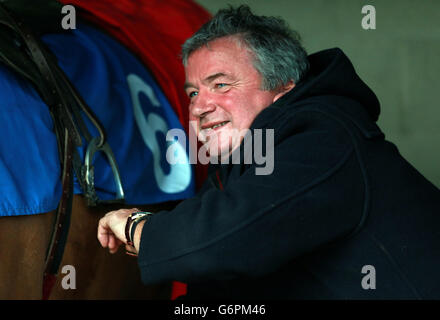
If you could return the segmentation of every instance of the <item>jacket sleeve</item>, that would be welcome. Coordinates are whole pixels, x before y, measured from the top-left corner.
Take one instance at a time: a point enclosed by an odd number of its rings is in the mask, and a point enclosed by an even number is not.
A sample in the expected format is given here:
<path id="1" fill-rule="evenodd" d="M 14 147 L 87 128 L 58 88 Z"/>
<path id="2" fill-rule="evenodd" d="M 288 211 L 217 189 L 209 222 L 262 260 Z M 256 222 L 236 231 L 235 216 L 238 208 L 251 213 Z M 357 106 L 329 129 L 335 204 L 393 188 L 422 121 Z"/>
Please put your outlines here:
<path id="1" fill-rule="evenodd" d="M 277 128 L 274 152 L 274 171 L 268 175 L 256 175 L 254 166 L 248 167 L 239 177 L 228 179 L 222 191 L 212 187 L 196 197 L 184 201 L 171 211 L 162 211 L 152 216 L 145 224 L 142 232 L 139 257 L 139 265 L 143 282 L 147 284 L 173 280 L 187 282 L 230 279 L 240 276 L 260 276 L 274 271 L 284 264 L 299 256 L 346 235 L 357 226 L 362 213 L 365 189 L 355 151 L 349 132 L 335 120 L 319 112 L 300 112 L 284 120 Z"/>

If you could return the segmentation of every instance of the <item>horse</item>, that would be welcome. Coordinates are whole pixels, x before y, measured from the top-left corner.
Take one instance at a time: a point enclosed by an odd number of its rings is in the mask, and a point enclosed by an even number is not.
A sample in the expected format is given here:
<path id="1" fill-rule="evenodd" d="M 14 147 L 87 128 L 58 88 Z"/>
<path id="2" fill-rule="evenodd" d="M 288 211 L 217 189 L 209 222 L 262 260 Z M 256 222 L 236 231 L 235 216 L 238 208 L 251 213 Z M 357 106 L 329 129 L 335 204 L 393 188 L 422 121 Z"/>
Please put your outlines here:
<path id="1" fill-rule="evenodd" d="M 113 205 L 101 205 L 94 208 L 88 207 L 83 196 L 76 194 L 73 200 L 72 220 L 61 266 L 74 266 L 76 274 L 76 284 L 74 288 L 65 289 L 62 284 L 64 273 L 59 273 L 50 295 L 50 299 L 58 300 L 75 299 L 169 299 L 171 292 L 171 284 L 162 284 L 155 286 L 143 286 L 141 282 L 136 260 L 126 255 L 121 251 L 113 255 L 102 249 L 96 239 L 96 228 L 98 220 L 107 212 L 121 207 Z M 0 287 L 1 299 L 41 299 L 43 291 L 43 275 L 45 267 L 45 255 L 49 242 L 55 211 L 37 215 L 0 218 L 0 232 L 1 236 L 0 249 L 1 254 Z M 173 202 L 154 205 L 135 206 L 142 210 L 154 212 L 173 208 Z M 129 209 L 134 206 L 122 206 Z"/>
<path id="2" fill-rule="evenodd" d="M 173 0 L 166 3 L 142 1 L 137 2 L 119 1 L 115 9 L 107 1 L 97 0 L 85 3 L 80 1 L 63 1 L 80 9 L 79 15 L 85 22 L 70 34 L 51 34 L 42 36 L 42 40 L 57 58 L 60 66 L 106 130 L 106 142 L 111 151 L 93 158 L 93 139 L 77 147 L 82 161 L 86 163 L 89 150 L 94 168 L 93 184 L 100 199 L 93 207 L 80 184 L 75 184 L 71 208 L 70 225 L 65 241 L 64 253 L 59 263 L 58 277 L 52 279 L 51 288 L 46 297 L 52 299 L 169 299 L 172 289 L 170 283 L 145 287 L 141 282 L 136 259 L 121 252 L 112 255 L 101 248 L 96 238 L 97 221 L 108 211 L 123 208 L 133 208 L 153 212 L 172 209 L 179 201 L 191 196 L 203 177 L 203 172 L 194 178 L 194 170 L 188 165 L 167 166 L 164 159 L 167 145 L 165 140 L 166 130 L 177 127 L 187 130 L 186 98 L 183 92 L 183 70 L 178 59 L 179 46 L 210 16 L 203 8 L 191 1 Z M 59 218 L 56 209 L 62 190 L 60 155 L 56 151 L 58 144 L 47 104 L 29 82 L 0 64 L 1 91 L 7 106 L 19 100 L 35 103 L 37 111 L 22 126 L 37 123 L 44 125 L 32 129 L 20 130 L 21 124 L 9 127 L 1 144 L 19 139 L 20 148 L 14 149 L 14 159 L 8 158 L 8 146 L 0 149 L 4 163 L 13 166 L 15 159 L 21 159 L 23 165 L 36 163 L 41 165 L 33 168 L 36 179 L 29 179 L 17 194 L 16 207 L 8 211 L 11 206 L 5 202 L 0 213 L 0 299 L 42 299 L 46 279 L 48 253 Z M 21 199 L 27 197 L 27 191 L 37 198 L 50 193 L 51 200 L 43 199 L 41 203 L 52 202 L 27 213 L 26 205 L 20 206 Z M 123 185 L 125 203 L 111 201 L 118 192 L 118 175 Z M 14 189 L 18 183 L 11 173 L 11 180 L 0 183 L 7 190 Z M 171 23 L 177 23 L 181 28 L 173 33 L 163 28 Z M 88 72 L 95 65 L 109 74 L 104 78 L 95 71 Z M 136 36 L 143 33 L 157 36 L 139 41 Z M 92 122 L 86 120 L 86 126 L 95 136 L 99 130 L 94 130 Z M 102 49 L 94 51 L 82 48 L 83 43 Z M 27 176 L 31 173 L 19 166 L 14 170 Z M 107 100 L 103 101 L 105 94 L 96 96 L 97 87 L 108 94 Z M 112 59 L 113 67 L 103 65 Z M 149 50 L 147 54 L 142 53 L 146 46 Z M 121 23 L 116 29 L 115 22 Z M 92 89 L 89 82 L 96 86 Z M 28 145 L 37 146 L 28 149 Z M 123 124 L 118 124 L 123 117 Z"/>

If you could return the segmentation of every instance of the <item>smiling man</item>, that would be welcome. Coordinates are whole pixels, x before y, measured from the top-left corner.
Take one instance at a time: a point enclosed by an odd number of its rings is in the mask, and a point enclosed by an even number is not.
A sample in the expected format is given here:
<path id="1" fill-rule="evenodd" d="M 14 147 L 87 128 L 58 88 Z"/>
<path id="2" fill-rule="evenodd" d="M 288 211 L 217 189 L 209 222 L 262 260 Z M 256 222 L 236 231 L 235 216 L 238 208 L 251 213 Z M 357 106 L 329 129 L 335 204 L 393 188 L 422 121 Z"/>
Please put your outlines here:
<path id="1" fill-rule="evenodd" d="M 221 10 L 183 45 L 182 55 L 186 74 L 185 90 L 190 99 L 189 112 L 199 137 L 213 156 L 231 156 L 244 143 L 239 131 L 248 130 L 255 139 L 259 130 L 274 130 L 274 171 L 267 175 L 254 174 L 258 163 L 223 163 L 211 165 L 209 178 L 196 197 L 182 201 L 173 211 L 162 211 L 152 215 L 142 213 L 131 216 L 136 210 L 121 210 L 109 212 L 98 224 L 98 240 L 113 253 L 124 243 L 127 250 L 137 253 L 143 282 L 147 284 L 175 280 L 189 283 L 187 298 L 354 299 L 440 299 L 440 191 L 403 159 L 394 145 L 386 140 L 376 123 L 380 112 L 380 105 L 375 95 L 357 75 L 350 61 L 340 49 L 329 49 L 307 56 L 296 36 L 281 19 L 254 15 L 247 6 Z M 269 143 L 260 135 L 262 145 Z"/>
<path id="2" fill-rule="evenodd" d="M 189 56 L 188 61 L 184 61 L 187 81 L 185 85 L 185 89 L 190 99 L 190 121 L 197 126 L 193 129 L 198 133 L 199 140 L 203 142 L 211 155 L 228 155 L 240 145 L 243 136 L 243 132 L 250 128 L 253 121 L 261 111 L 273 103 L 284 94 L 295 86 L 293 79 L 289 82 L 271 90 L 263 90 L 262 75 L 253 67 L 254 54 L 244 46 L 241 36 L 229 36 L 214 40 L 207 45 L 200 48 Z"/>

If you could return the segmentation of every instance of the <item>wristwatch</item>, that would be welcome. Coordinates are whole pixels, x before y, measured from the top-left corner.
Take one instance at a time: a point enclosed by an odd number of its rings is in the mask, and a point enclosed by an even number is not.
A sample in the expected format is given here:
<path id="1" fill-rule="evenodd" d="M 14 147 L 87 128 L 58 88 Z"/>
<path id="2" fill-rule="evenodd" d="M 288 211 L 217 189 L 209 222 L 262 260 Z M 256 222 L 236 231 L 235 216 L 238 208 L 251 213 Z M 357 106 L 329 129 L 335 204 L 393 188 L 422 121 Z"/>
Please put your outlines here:
<path id="1" fill-rule="evenodd" d="M 153 213 L 149 212 L 134 212 L 128 216 L 127 221 L 125 227 L 125 234 L 126 240 L 128 245 L 133 246 L 134 246 L 134 235 L 137 224 L 141 221 L 147 218 L 147 216 L 151 215 Z M 131 228 L 131 233 L 130 230 L 130 226 Z"/>

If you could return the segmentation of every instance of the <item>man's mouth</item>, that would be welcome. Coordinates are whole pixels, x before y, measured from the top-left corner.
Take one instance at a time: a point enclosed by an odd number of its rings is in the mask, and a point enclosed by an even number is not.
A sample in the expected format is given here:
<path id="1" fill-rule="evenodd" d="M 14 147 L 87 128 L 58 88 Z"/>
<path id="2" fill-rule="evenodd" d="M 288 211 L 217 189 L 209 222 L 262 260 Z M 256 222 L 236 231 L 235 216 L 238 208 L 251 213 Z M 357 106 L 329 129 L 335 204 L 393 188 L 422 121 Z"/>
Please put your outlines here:
<path id="1" fill-rule="evenodd" d="M 206 130 L 208 129 L 213 130 L 217 128 L 221 127 L 227 124 L 228 123 L 230 122 L 228 121 L 222 121 L 224 122 L 214 123 L 209 123 L 205 125 L 204 124 L 201 128 L 202 130 Z"/>

